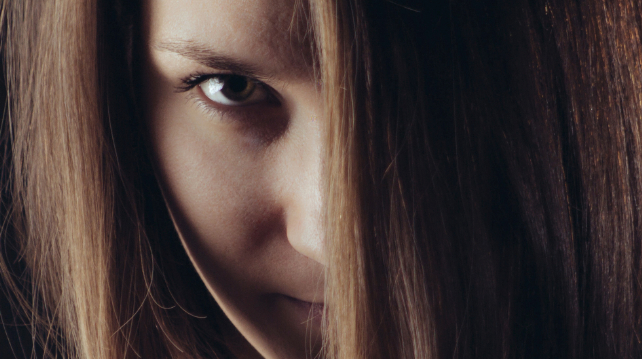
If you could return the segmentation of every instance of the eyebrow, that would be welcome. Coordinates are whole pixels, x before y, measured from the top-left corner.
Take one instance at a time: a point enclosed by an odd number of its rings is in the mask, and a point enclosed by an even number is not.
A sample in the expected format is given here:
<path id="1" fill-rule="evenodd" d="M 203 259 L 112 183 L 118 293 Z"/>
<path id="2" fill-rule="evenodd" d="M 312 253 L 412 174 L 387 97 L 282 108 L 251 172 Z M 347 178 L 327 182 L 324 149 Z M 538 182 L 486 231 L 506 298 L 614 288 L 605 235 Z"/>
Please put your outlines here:
<path id="1" fill-rule="evenodd" d="M 162 51 L 168 51 L 189 59 L 208 67 L 214 69 L 232 72 L 237 75 L 258 79 L 265 79 L 273 77 L 266 74 L 262 74 L 256 67 L 239 59 L 223 55 L 210 48 L 192 41 L 184 40 L 173 40 L 169 41 L 163 41 L 153 44 L 152 48 Z"/>

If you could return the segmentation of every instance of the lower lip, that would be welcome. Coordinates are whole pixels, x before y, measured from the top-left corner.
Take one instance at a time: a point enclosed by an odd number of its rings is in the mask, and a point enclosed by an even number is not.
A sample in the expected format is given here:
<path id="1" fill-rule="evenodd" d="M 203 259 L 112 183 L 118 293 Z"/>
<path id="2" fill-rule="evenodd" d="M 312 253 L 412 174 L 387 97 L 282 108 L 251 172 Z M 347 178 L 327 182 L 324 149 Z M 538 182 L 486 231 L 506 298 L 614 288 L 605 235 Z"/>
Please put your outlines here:
<path id="1" fill-rule="evenodd" d="M 324 303 L 315 303 L 303 301 L 289 296 L 284 296 L 297 310 L 309 320 L 321 322 L 322 317 L 324 308 Z"/>

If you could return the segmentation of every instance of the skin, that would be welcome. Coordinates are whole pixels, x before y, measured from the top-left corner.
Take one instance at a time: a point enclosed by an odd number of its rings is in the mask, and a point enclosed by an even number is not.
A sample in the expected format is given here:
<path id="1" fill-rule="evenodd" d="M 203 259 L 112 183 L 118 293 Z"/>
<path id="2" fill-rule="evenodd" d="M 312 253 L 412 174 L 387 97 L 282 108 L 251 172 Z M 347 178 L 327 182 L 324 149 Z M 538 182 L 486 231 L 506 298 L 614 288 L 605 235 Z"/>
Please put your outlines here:
<path id="1" fill-rule="evenodd" d="M 294 0 L 145 0 L 143 8 L 143 52 L 146 124 L 159 182 L 181 240 L 196 269 L 211 293 L 234 325 L 247 341 L 231 347 L 242 357 L 289 358 L 313 357 L 320 350 L 320 313 L 322 308 L 324 260 L 320 212 L 323 201 L 320 186 L 323 123 L 320 90 L 311 67 L 311 56 L 299 17 L 294 16 Z M 222 104 L 209 99 L 202 86 L 187 88 L 184 79 L 230 73 L 243 74 L 261 82 L 259 102 L 237 105 Z"/>

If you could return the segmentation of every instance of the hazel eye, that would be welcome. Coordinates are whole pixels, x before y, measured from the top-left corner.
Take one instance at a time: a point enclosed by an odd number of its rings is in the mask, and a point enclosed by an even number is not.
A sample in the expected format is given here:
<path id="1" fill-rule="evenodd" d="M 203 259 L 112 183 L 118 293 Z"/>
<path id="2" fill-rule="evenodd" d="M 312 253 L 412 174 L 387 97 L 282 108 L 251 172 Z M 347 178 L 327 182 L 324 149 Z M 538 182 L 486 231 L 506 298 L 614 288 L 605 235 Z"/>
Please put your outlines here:
<path id="1" fill-rule="evenodd" d="M 227 106 L 244 106 L 253 104 L 267 100 L 270 94 L 267 89 L 254 81 L 246 77 L 237 75 L 220 75 L 218 76 L 210 77 L 199 84 L 205 96 L 212 101 L 219 104 Z"/>

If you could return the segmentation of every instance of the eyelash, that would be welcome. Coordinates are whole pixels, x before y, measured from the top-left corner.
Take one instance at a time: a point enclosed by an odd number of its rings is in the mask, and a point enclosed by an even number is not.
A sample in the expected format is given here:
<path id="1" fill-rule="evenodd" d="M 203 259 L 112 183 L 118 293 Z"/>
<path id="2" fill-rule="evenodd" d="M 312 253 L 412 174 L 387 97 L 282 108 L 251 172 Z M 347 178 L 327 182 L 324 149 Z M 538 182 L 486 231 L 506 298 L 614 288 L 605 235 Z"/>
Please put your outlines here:
<path id="1" fill-rule="evenodd" d="M 186 92 L 191 90 L 197 86 L 210 79 L 215 78 L 222 78 L 232 76 L 236 74 L 230 73 L 216 74 L 206 73 L 202 73 L 198 72 L 190 75 L 186 77 L 181 79 L 181 84 L 176 88 L 177 92 Z M 274 94 L 274 90 L 269 86 L 262 82 L 253 78 L 241 75 L 237 75 L 247 79 L 252 82 L 254 82 L 256 86 L 260 87 L 267 92 L 270 96 L 272 100 L 279 101 Z"/>
<path id="2" fill-rule="evenodd" d="M 198 72 L 188 75 L 190 76 L 185 77 L 180 80 L 181 84 L 176 88 L 177 92 L 186 92 L 191 90 L 205 81 L 211 78 L 222 77 L 230 74 L 214 74 L 202 73 Z"/>

